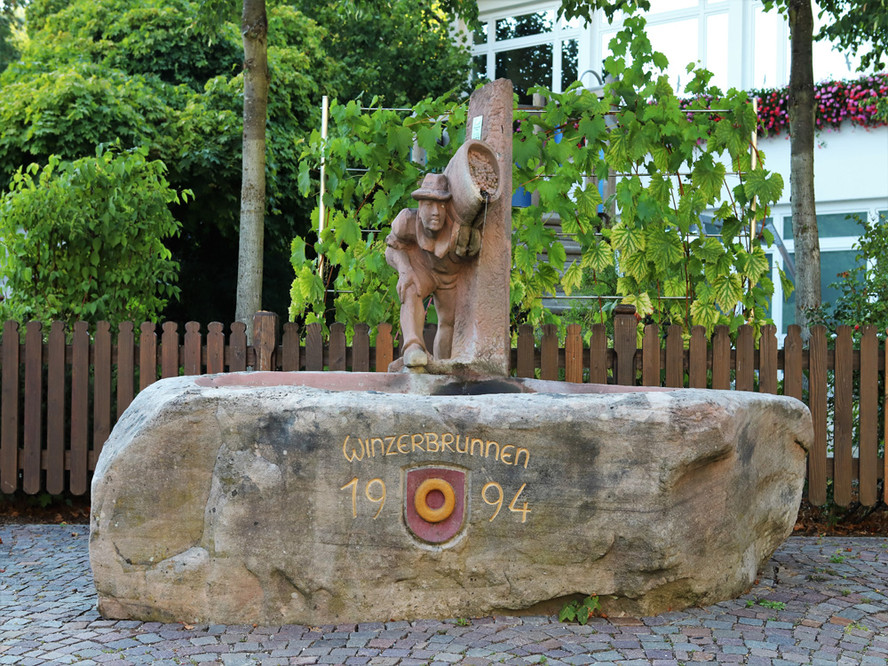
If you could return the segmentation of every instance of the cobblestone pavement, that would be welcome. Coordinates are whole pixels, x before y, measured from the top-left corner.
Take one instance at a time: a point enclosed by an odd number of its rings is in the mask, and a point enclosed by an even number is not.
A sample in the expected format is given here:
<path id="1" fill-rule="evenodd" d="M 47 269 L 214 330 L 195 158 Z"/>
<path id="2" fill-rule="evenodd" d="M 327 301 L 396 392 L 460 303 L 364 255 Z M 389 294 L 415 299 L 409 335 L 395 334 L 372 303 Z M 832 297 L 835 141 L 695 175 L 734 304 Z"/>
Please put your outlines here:
<path id="1" fill-rule="evenodd" d="M 559 623 L 555 617 L 494 617 L 432 621 L 372 623 L 317 627 L 297 626 L 216 626 L 103 620 L 95 611 L 95 594 L 88 562 L 88 528 L 84 526 L 13 525 L 0 527 L 0 664 L 343 664 L 582 664 L 605 663 L 661 665 L 709 661 L 750 664 L 887 664 L 888 652 L 888 538 L 791 538 L 766 565 L 756 586 L 740 599 L 650 618 L 595 618 L 586 626 Z"/>

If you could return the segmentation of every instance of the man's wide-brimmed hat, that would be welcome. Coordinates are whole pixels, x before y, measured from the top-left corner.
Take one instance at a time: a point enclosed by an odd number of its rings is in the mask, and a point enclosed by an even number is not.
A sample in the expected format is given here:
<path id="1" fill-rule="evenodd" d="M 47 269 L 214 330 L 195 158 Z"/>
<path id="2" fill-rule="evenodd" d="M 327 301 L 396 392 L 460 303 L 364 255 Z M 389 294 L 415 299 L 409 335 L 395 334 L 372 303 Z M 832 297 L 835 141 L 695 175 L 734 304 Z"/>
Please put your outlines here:
<path id="1" fill-rule="evenodd" d="M 425 176 L 421 184 L 420 188 L 412 192 L 412 197 L 417 200 L 425 199 L 427 200 L 448 201 L 451 197 L 448 180 L 446 176 L 442 174 L 436 174 L 430 173 Z"/>

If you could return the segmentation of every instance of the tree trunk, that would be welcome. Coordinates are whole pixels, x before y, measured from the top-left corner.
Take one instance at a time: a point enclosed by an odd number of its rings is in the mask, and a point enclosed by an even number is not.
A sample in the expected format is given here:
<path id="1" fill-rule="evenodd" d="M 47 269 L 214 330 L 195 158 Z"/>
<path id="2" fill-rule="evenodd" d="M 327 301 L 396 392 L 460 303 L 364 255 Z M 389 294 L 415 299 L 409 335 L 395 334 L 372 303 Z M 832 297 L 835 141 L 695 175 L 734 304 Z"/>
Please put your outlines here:
<path id="1" fill-rule="evenodd" d="M 269 78 L 267 59 L 267 22 L 265 0 L 244 0 L 242 18 L 244 57 L 243 153 L 242 164 L 242 188 L 240 222 L 238 271 L 235 319 L 245 323 L 250 337 L 254 312 L 261 310 L 264 239 L 265 179 L 266 124 Z"/>
<path id="2" fill-rule="evenodd" d="M 810 310 L 821 305 L 820 255 L 819 238 L 816 217 L 814 186 L 814 140 L 815 122 L 812 48 L 813 36 L 813 17 L 811 0 L 789 0 L 788 9 L 791 38 L 791 66 L 789 92 L 789 111 L 791 154 L 791 206 L 795 261 L 796 323 L 802 326 L 803 338 L 807 340 Z"/>

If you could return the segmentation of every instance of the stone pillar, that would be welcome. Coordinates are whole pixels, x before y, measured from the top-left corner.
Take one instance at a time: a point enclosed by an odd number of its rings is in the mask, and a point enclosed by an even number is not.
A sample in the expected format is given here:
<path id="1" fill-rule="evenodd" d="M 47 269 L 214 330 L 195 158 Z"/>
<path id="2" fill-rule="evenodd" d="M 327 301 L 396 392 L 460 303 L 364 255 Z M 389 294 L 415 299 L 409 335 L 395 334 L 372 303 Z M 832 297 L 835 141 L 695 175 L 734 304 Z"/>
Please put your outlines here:
<path id="1" fill-rule="evenodd" d="M 495 151 L 499 165 L 502 195 L 487 207 L 482 231 L 482 245 L 478 259 L 469 266 L 467 278 L 459 285 L 461 306 L 456 313 L 452 351 L 448 363 L 463 367 L 473 373 L 502 376 L 508 374 L 510 354 L 509 306 L 511 257 L 511 227 L 513 88 L 509 79 L 498 79 L 475 91 L 470 98 L 466 129 L 466 139 L 481 139 Z M 475 129 L 480 122 L 480 136 Z M 485 211 L 483 207 L 479 215 L 484 217 Z"/>

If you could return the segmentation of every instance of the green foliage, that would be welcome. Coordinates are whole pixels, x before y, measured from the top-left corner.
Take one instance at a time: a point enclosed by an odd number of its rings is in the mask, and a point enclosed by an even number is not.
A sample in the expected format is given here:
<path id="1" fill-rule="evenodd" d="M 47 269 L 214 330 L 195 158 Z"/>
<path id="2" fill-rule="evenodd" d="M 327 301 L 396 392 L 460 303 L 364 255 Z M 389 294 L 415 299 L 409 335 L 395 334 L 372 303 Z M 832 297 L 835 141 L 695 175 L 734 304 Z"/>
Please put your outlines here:
<path id="1" fill-rule="evenodd" d="M 606 70 L 614 77 L 601 98 L 575 85 L 562 94 L 535 87 L 548 101 L 540 113 L 516 112 L 519 128 L 514 138 L 514 185 L 538 195 L 538 204 L 514 211 L 511 303 L 514 322 L 548 323 L 555 320 L 542 304 L 542 298 L 557 291 L 617 296 L 660 324 L 704 325 L 710 332 L 715 325 L 763 324 L 773 290 L 764 249 L 768 237 L 748 232 L 754 222 L 757 230 L 784 186 L 780 175 L 751 164 L 750 141 L 757 120 L 744 94 L 733 89 L 726 94 L 708 85 L 711 74 L 703 70 L 692 71 L 691 92 L 699 98 L 684 110 L 664 75 L 665 58 L 651 50 L 643 18 L 628 17 L 612 42 Z M 424 172 L 442 168 L 454 147 L 437 145 L 445 117 L 453 143 L 465 124 L 465 109 L 439 101 L 417 104 L 410 116 L 384 112 L 362 113 L 357 104 L 333 105 L 330 137 L 325 145 L 313 134 L 299 175 L 300 191 L 308 195 L 323 153 L 326 157 L 327 217 L 320 241 L 313 244 L 316 256 L 324 255 L 323 272 L 303 261 L 309 242 L 302 236 L 292 246 L 297 278 L 292 288 L 290 317 L 314 322 L 332 314 L 342 322 L 397 323 L 394 273 L 383 261 L 384 233 L 401 207 L 414 205 L 409 196 Z M 568 267 L 562 241 L 565 237 L 579 244 L 582 257 Z M 429 152 L 423 168 L 409 160 L 413 140 Z M 603 195 L 595 181 L 606 179 L 610 171 L 618 174 L 616 189 Z M 721 233 L 708 236 L 701 220 L 709 218 Z M 552 218 L 561 221 L 561 238 L 545 223 Z M 603 300 L 592 320 L 605 320 Z M 328 305 L 327 288 L 336 292 Z M 721 110 L 718 115 L 705 112 L 714 107 Z M 620 217 L 603 214 L 616 209 Z"/>
<path id="2" fill-rule="evenodd" d="M 114 324 L 124 320 L 150 321 L 179 290 L 175 285 L 177 266 L 162 242 L 181 228 L 170 212 L 169 205 L 180 201 L 180 196 L 169 187 L 162 162 L 146 160 L 146 150 L 123 153 L 99 149 L 94 157 L 65 161 L 52 155 L 43 169 L 35 164 L 15 172 L 9 191 L 0 200 L 0 239 L 7 256 L 0 269 L 0 276 L 5 282 L 4 317 L 21 320 L 108 321 Z"/>
<path id="3" fill-rule="evenodd" d="M 317 187 L 311 172 L 323 153 L 326 157 L 325 225 L 317 243 L 299 236 L 292 242 L 291 259 L 296 275 L 291 288 L 290 317 L 312 322 L 325 320 L 327 314 L 326 289 L 335 289 L 337 293 L 330 306 L 336 321 L 352 323 L 366 322 L 372 325 L 384 321 L 397 322 L 398 312 L 396 290 L 397 274 L 386 264 L 384 240 L 395 213 L 413 201 L 409 196 L 425 171 L 443 167 L 452 154 L 454 146 L 441 147 L 437 141 L 443 136 L 445 117 L 454 126 L 464 126 L 466 109 L 455 102 L 440 99 L 418 103 L 412 115 L 380 109 L 364 114 L 358 102 L 332 103 L 330 131 L 325 145 L 316 130 L 304 151 L 298 181 L 301 194 L 307 195 Z M 424 168 L 410 160 L 414 135 L 420 146 L 427 150 L 428 162 Z M 318 235 L 318 209 L 312 213 L 312 239 Z"/>
<path id="4" fill-rule="evenodd" d="M 135 75 L 155 76 L 165 83 L 184 84 L 199 91 L 206 81 L 217 75 L 234 74 L 240 69 L 242 56 L 239 46 L 239 36 L 234 25 L 224 24 L 218 28 L 212 40 L 196 36 L 190 26 L 193 19 L 194 3 L 186 0 L 103 0 L 94 3 L 72 0 L 70 4 L 42 17 L 39 22 L 40 32 L 54 37 L 51 43 L 44 44 L 41 50 L 55 62 L 86 61 Z M 34 10 L 29 13 L 30 21 Z"/>
<path id="5" fill-rule="evenodd" d="M 426 0 L 347 0 L 300 0 L 294 5 L 317 21 L 331 34 L 327 49 L 340 65 L 328 81 L 323 82 L 325 91 L 336 90 L 341 99 L 354 99 L 363 96 L 365 102 L 376 95 L 385 105 L 399 107 L 412 104 L 426 97 L 438 97 L 455 88 L 465 92 L 471 69 L 471 60 L 467 46 L 456 43 L 451 28 L 455 10 L 466 10 L 458 6 L 447 12 L 437 3 L 431 3 Z"/>
<path id="6" fill-rule="evenodd" d="M 887 63 L 885 57 L 888 52 L 888 0 L 819 0 L 820 17 L 828 16 L 829 20 L 824 21 L 821 31 L 816 35 L 816 39 L 826 39 L 834 43 L 841 50 L 852 50 L 861 54 L 860 71 L 871 68 L 875 71 L 883 70 Z M 866 48 L 860 47 L 867 44 Z"/>
<path id="7" fill-rule="evenodd" d="M 839 325 L 855 326 L 858 336 L 860 328 L 865 325 L 874 325 L 880 330 L 888 329 L 888 219 L 883 212 L 878 220 L 858 219 L 864 230 L 854 246 L 857 251 L 856 266 L 838 275 L 839 280 L 830 286 L 839 290 L 839 295 L 834 304 L 825 304 L 813 317 L 814 323 L 823 323 L 833 333 Z"/>
<path id="8" fill-rule="evenodd" d="M 18 20 L 16 16 L 10 8 L 5 8 L 0 2 L 0 73 L 14 60 L 18 57 L 18 51 L 13 42 L 13 27 L 17 26 Z"/>
<path id="9" fill-rule="evenodd" d="M 763 600 L 759 601 L 759 605 L 763 607 L 772 609 L 777 610 L 784 610 L 786 606 L 786 602 L 773 601 Z"/>
<path id="10" fill-rule="evenodd" d="M 30 43 L 20 64 L 13 65 L 0 78 L 5 94 L 0 100 L 0 185 L 5 185 L 16 169 L 32 162 L 45 165 L 52 153 L 67 161 L 94 154 L 97 145 L 118 140 L 123 149 L 147 145 L 151 159 L 161 159 L 169 168 L 168 178 L 175 189 L 192 189 L 195 198 L 175 205 L 174 214 L 183 224 L 182 234 L 166 242 L 180 266 L 181 301 L 170 305 L 163 315 L 172 319 L 227 320 L 233 315 L 241 177 L 242 111 L 241 37 L 235 23 L 222 23 L 208 33 L 194 32 L 197 2 L 146 0 L 35 0 L 29 7 Z M 270 10 L 269 65 L 272 75 L 268 125 L 266 273 L 267 308 L 285 309 L 290 280 L 289 243 L 294 234 L 303 230 L 309 207 L 294 193 L 300 139 L 319 122 L 320 82 L 334 66 L 323 48 L 325 33 L 317 24 L 287 5 Z"/>
<path id="11" fill-rule="evenodd" d="M 234 312 L 241 177 L 242 114 L 243 108 L 242 49 L 237 2 L 220 0 L 31 0 L 26 11 L 30 42 L 18 62 L 0 76 L 0 186 L 4 187 L 17 169 L 33 162 L 45 165 L 52 153 L 67 161 L 94 154 L 97 145 L 118 140 L 123 149 L 148 145 L 151 159 L 160 159 L 170 168 L 167 176 L 174 189 L 192 189 L 195 199 L 175 205 L 173 213 L 182 223 L 182 235 L 166 241 L 180 269 L 181 299 L 169 305 L 163 315 L 176 320 L 228 320 Z M 269 3 L 268 57 L 271 77 L 267 129 L 267 189 L 264 306 L 280 312 L 287 308 L 292 271 L 289 260 L 291 238 L 307 233 L 311 205 L 297 194 L 298 163 L 307 135 L 320 125 L 320 95 L 340 93 L 339 86 L 351 81 L 349 69 L 328 55 L 330 47 L 340 48 L 338 31 L 344 23 L 358 47 L 350 66 L 373 70 L 373 59 L 400 52 L 401 59 L 376 67 L 379 85 L 385 84 L 388 103 L 433 91 L 417 82 L 428 81 L 444 91 L 464 82 L 465 65 L 458 62 L 459 49 L 446 41 L 447 26 L 424 2 L 402 0 L 403 13 L 377 12 L 362 39 L 361 25 L 345 21 L 348 3 L 307 3 L 303 14 L 289 4 Z M 429 19 L 416 19 L 420 9 Z M 373 4 L 355 1 L 355 8 Z"/>
<path id="12" fill-rule="evenodd" d="M 772 601 L 768 600 L 757 600 L 749 599 L 746 603 L 746 607 L 750 608 L 757 604 L 765 608 L 768 608 L 776 610 L 784 610 L 786 606 L 785 602 Z"/>
<path id="13" fill-rule="evenodd" d="M 588 621 L 595 613 L 600 611 L 601 607 L 598 596 L 587 596 L 582 601 L 578 600 L 574 600 L 566 604 L 560 612 L 558 617 L 560 622 L 571 622 L 575 621 L 581 625 L 586 625 Z"/>

